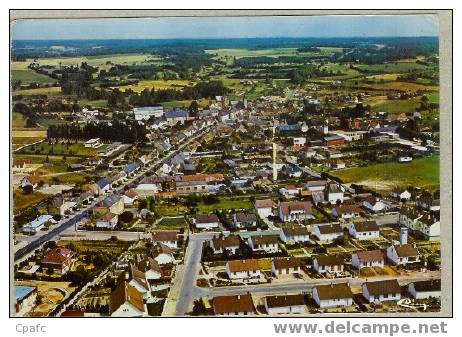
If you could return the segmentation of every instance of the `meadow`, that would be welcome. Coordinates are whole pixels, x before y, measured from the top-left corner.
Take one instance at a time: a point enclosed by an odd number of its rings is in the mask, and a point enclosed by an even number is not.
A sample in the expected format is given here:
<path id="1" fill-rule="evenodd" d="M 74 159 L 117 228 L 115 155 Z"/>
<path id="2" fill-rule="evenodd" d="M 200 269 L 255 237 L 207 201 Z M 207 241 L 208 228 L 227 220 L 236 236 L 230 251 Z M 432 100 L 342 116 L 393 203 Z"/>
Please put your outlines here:
<path id="1" fill-rule="evenodd" d="M 364 167 L 353 168 L 344 170 L 332 171 L 331 174 L 341 179 L 346 183 L 358 183 L 367 182 L 368 186 L 373 186 L 376 181 L 379 190 L 383 189 L 378 186 L 385 186 L 380 183 L 386 182 L 388 186 L 411 186 L 425 188 L 431 190 L 439 189 L 439 174 L 440 156 L 427 157 L 415 159 L 409 163 L 402 163 L 394 162 L 375 164 Z"/>

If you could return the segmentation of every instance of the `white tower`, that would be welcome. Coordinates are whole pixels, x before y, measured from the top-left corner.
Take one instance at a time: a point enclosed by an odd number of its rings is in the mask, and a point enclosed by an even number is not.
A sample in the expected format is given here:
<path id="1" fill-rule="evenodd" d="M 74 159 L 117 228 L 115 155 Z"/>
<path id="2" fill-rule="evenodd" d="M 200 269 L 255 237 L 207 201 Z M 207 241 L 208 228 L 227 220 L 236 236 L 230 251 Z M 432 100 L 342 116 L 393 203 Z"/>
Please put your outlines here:
<path id="1" fill-rule="evenodd" d="M 401 227 L 400 232 L 400 244 L 403 245 L 407 244 L 408 238 L 408 228 L 404 227 Z"/>

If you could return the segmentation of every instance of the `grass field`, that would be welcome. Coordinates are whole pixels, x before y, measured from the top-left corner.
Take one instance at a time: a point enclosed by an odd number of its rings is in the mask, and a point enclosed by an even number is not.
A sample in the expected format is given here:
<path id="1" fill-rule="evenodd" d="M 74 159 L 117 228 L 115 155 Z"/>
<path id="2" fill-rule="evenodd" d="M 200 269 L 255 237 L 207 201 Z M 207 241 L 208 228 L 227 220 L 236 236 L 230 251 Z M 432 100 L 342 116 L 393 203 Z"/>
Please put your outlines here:
<path id="1" fill-rule="evenodd" d="M 377 164 L 369 166 L 342 170 L 331 172 L 331 174 L 341 179 L 346 183 L 360 183 L 366 181 L 371 185 L 374 181 L 378 182 L 377 186 L 386 186 L 380 183 L 384 182 L 390 185 L 401 186 L 407 186 L 411 185 L 415 187 L 421 187 L 431 190 L 435 190 L 439 188 L 439 165 L 440 163 L 439 156 L 434 156 L 416 159 L 409 163 L 400 163 L 394 162 Z"/>
<path id="2" fill-rule="evenodd" d="M 21 114 L 17 112 L 13 112 L 12 115 L 12 127 L 15 128 L 24 128 L 26 124 L 26 118 Z"/>
<path id="3" fill-rule="evenodd" d="M 43 129 L 34 129 L 36 128 L 30 129 L 26 129 L 28 128 L 21 129 L 17 128 L 12 131 L 12 136 L 15 138 L 28 138 L 32 137 L 41 138 L 45 138 L 47 134 L 47 131 Z"/>
<path id="4" fill-rule="evenodd" d="M 194 82 L 189 81 L 185 80 L 143 80 L 138 83 L 133 85 L 120 86 L 116 87 L 123 91 L 127 89 L 130 89 L 136 92 L 139 92 L 145 89 L 151 89 L 153 88 L 157 90 L 160 89 L 175 89 L 179 90 L 186 86 L 190 85 L 194 85 Z"/>
<path id="5" fill-rule="evenodd" d="M 12 81 L 16 81 L 20 80 L 22 85 L 29 84 L 33 82 L 40 83 L 54 83 L 58 81 L 46 75 L 36 73 L 35 71 L 28 69 L 25 70 L 12 70 L 11 76 L 12 80 Z"/>
<path id="6" fill-rule="evenodd" d="M 356 66 L 360 69 L 369 71 L 373 72 L 400 73 L 407 72 L 411 70 L 421 70 L 428 69 L 428 67 L 424 65 L 413 62 L 396 62 L 392 63 L 375 64 L 369 65 L 364 64 Z"/>
<path id="7" fill-rule="evenodd" d="M 390 81 L 391 82 L 377 83 L 364 83 L 360 86 L 371 87 L 369 88 L 388 90 L 414 91 L 421 90 L 438 90 L 438 86 L 422 84 L 408 82 Z"/>
<path id="8" fill-rule="evenodd" d="M 61 87 L 48 87 L 44 88 L 24 89 L 17 90 L 13 92 L 13 95 L 40 95 L 55 96 L 60 94 L 61 92 Z"/>
<path id="9" fill-rule="evenodd" d="M 169 229 L 184 228 L 188 227 L 188 225 L 183 216 L 179 218 L 165 218 L 160 221 L 156 226 L 157 229 Z"/>
<path id="10" fill-rule="evenodd" d="M 228 210 L 233 209 L 251 209 L 253 206 L 250 200 L 250 196 L 231 196 L 229 197 L 220 197 L 220 201 L 218 203 L 210 204 L 205 204 L 202 202 L 199 203 L 197 207 L 199 213 L 207 213 L 212 211 L 216 209 Z"/>
<path id="11" fill-rule="evenodd" d="M 191 100 L 175 100 L 171 101 L 159 103 L 166 109 L 181 108 L 188 108 L 191 103 Z M 197 100 L 199 106 L 201 107 L 205 107 L 209 105 L 209 100 L 207 99 L 201 99 Z"/>
<path id="12" fill-rule="evenodd" d="M 27 195 L 23 194 L 21 190 L 15 190 L 13 194 L 13 209 L 14 213 L 16 213 L 23 209 L 40 202 L 48 198 L 50 196 L 35 191 L 30 194 Z"/>
<path id="13" fill-rule="evenodd" d="M 98 149 L 84 147 L 83 143 L 71 144 L 69 146 L 60 143 L 51 145 L 46 142 L 38 145 L 32 145 L 24 148 L 23 150 L 25 154 L 47 155 L 47 154 L 64 155 L 64 154 L 74 156 L 83 156 L 88 157 L 96 155 Z"/>
<path id="14" fill-rule="evenodd" d="M 384 111 L 390 113 L 404 113 L 413 112 L 417 110 L 420 106 L 420 98 L 414 98 L 406 100 L 389 100 L 385 98 L 379 99 L 373 98 L 373 100 L 365 102 L 366 104 L 370 104 L 372 111 Z"/>
<path id="15" fill-rule="evenodd" d="M 333 53 L 337 51 L 342 50 L 342 48 L 330 47 L 320 47 L 321 51 L 317 53 L 311 52 L 298 52 L 296 48 L 279 48 L 257 49 L 234 48 L 226 49 L 227 48 L 219 49 L 213 49 L 205 50 L 206 53 L 213 54 L 218 58 L 223 58 L 225 57 L 238 59 L 244 57 L 252 57 L 265 56 L 269 57 L 290 56 L 301 55 L 299 56 L 307 55 L 324 54 L 328 54 Z"/>

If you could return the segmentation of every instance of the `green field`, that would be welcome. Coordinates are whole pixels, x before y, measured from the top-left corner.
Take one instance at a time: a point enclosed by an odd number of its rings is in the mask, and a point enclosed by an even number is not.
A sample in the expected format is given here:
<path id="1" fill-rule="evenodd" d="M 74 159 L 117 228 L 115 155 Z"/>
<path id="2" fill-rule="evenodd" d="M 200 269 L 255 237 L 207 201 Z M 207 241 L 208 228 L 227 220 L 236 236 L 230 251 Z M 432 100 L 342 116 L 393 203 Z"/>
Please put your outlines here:
<path id="1" fill-rule="evenodd" d="M 12 127 L 15 128 L 24 128 L 26 125 L 26 118 L 25 116 L 17 112 L 13 112 L 12 115 Z"/>
<path id="2" fill-rule="evenodd" d="M 341 179 L 346 183 L 355 183 L 368 182 L 369 186 L 376 182 L 378 186 L 382 186 L 384 182 L 390 186 L 410 186 L 425 188 L 431 190 L 439 189 L 439 168 L 440 160 L 439 156 L 434 156 L 416 159 L 409 163 L 400 163 L 394 162 L 377 164 L 373 165 L 336 171 L 332 171 L 331 174 Z M 381 188 L 376 188 L 380 190 Z"/>
<path id="3" fill-rule="evenodd" d="M 61 92 L 61 87 L 47 87 L 43 88 L 25 89 L 22 89 L 14 91 L 13 95 L 40 95 L 55 96 L 60 94 Z"/>
<path id="4" fill-rule="evenodd" d="M 79 156 L 83 156 L 87 157 L 96 155 L 98 150 L 94 148 L 86 148 L 82 143 L 72 144 L 68 145 L 59 143 L 51 145 L 45 142 L 38 145 L 32 145 L 25 148 L 21 151 L 25 154 L 45 155 L 49 154 L 60 155 Z"/>
<path id="5" fill-rule="evenodd" d="M 413 112 L 417 110 L 420 106 L 420 98 L 415 98 L 404 100 L 389 100 L 385 98 L 384 99 L 380 99 L 372 101 L 366 103 L 371 105 L 371 109 L 376 112 L 383 111 L 390 113 L 404 113 Z"/>
<path id="6" fill-rule="evenodd" d="M 20 80 L 22 85 L 26 85 L 31 83 L 34 82 L 42 84 L 40 83 L 54 83 L 58 81 L 46 75 L 40 74 L 32 70 L 27 69 L 25 70 L 12 70 L 12 75 L 11 73 L 12 81 L 16 81 Z"/>
<path id="7" fill-rule="evenodd" d="M 332 47 L 320 47 L 321 51 L 317 53 L 313 52 L 298 52 L 296 48 L 277 48 L 255 49 L 236 48 L 222 49 L 213 49 L 205 50 L 206 53 L 213 54 L 218 58 L 226 57 L 231 58 L 253 57 L 264 56 L 270 57 L 289 56 L 296 56 L 294 55 L 306 56 L 318 54 L 330 54 L 342 50 L 342 48 Z"/>
<path id="8" fill-rule="evenodd" d="M 365 70 L 372 72 L 378 72 L 397 73 L 401 73 L 410 71 L 415 70 L 421 70 L 428 69 L 428 67 L 424 65 L 413 62 L 397 62 L 393 63 L 374 64 L 370 65 L 363 64 L 356 66 L 360 69 Z"/>
<path id="9" fill-rule="evenodd" d="M 163 218 L 157 225 L 156 223 L 156 228 L 161 229 L 169 229 L 184 228 L 188 227 L 188 225 L 183 216 L 179 218 Z"/>
<path id="10" fill-rule="evenodd" d="M 208 213 L 216 209 L 224 210 L 239 209 L 250 209 L 254 206 L 250 200 L 250 196 L 231 196 L 229 197 L 220 197 L 220 201 L 218 203 L 210 204 L 205 204 L 202 202 L 199 203 L 197 207 L 199 213 Z"/>

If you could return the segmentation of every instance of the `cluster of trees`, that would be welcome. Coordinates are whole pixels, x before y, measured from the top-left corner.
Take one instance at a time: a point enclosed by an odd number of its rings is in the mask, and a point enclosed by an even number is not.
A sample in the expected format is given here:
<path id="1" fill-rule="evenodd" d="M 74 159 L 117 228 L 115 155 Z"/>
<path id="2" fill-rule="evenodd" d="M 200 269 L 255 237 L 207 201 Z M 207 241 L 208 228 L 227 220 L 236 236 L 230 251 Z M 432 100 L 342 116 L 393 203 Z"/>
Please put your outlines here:
<path id="1" fill-rule="evenodd" d="M 289 73 L 289 77 L 292 82 L 296 84 L 300 84 L 306 82 L 306 80 L 315 77 L 331 76 L 335 74 L 333 71 L 322 68 L 319 64 L 309 63 L 294 69 Z"/>
<path id="2" fill-rule="evenodd" d="M 51 125 L 48 127 L 47 134 L 48 139 L 56 138 L 61 139 L 69 139 L 84 140 L 94 138 L 99 138 L 103 141 L 120 141 L 126 143 L 130 143 L 143 142 L 147 141 L 146 134 L 147 132 L 144 125 L 139 125 L 138 123 L 129 121 L 121 121 L 114 119 L 109 123 L 105 122 L 95 123 L 89 123 L 81 126 L 76 123 L 57 125 Z"/>

